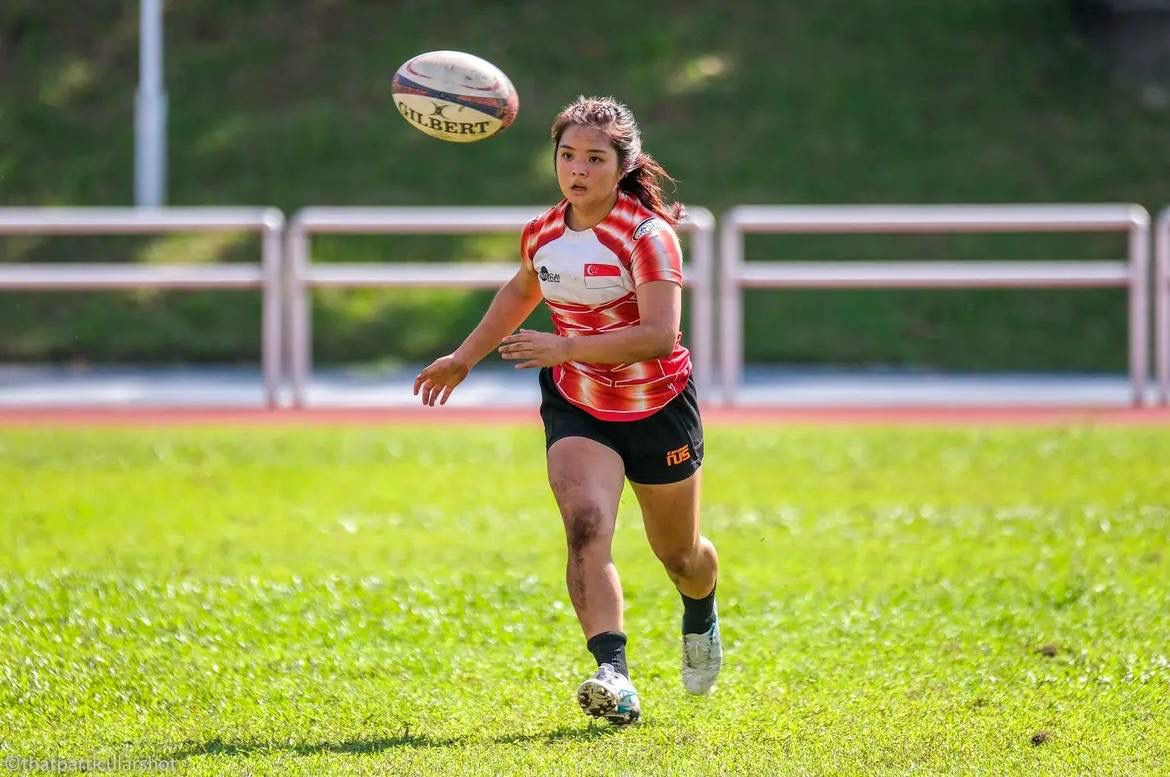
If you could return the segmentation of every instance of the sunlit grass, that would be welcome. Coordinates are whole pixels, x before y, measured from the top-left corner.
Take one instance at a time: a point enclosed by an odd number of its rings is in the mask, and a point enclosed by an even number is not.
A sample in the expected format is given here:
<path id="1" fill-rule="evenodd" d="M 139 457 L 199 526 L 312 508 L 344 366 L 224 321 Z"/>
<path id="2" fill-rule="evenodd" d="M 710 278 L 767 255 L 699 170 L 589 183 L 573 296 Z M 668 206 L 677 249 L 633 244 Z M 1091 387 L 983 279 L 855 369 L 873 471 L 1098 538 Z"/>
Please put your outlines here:
<path id="1" fill-rule="evenodd" d="M 172 234 L 156 238 L 144 246 L 137 256 L 137 261 L 147 264 L 202 264 L 222 261 L 223 255 L 247 242 L 251 236 L 244 232 L 214 231 L 210 232 Z M 260 261 L 257 255 L 253 261 Z"/>
<path id="2" fill-rule="evenodd" d="M 645 543 L 633 498 L 624 494 L 614 552 L 626 591 L 631 668 L 645 705 L 645 722 L 625 732 L 588 722 L 573 705 L 572 691 L 591 666 L 563 587 L 563 536 L 545 481 L 540 428 L 407 429 L 0 430 L 0 678 L 0 753 L 25 756 L 174 758 L 181 773 L 884 774 L 1160 774 L 1169 766 L 1170 579 L 1170 437 L 1163 430 L 1073 428 L 979 430 L 718 428 L 709 430 L 704 487 L 706 529 L 721 553 L 720 605 L 728 662 L 713 697 L 686 696 L 677 678 L 679 600 Z"/>

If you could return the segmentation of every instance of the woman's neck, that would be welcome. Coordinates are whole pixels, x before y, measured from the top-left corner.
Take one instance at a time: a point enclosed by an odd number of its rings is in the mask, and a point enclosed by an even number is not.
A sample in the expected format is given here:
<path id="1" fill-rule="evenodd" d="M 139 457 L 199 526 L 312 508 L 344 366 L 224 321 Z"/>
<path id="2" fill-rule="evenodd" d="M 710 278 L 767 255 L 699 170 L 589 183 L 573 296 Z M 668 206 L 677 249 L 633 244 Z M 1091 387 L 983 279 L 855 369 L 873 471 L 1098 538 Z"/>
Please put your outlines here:
<path id="1" fill-rule="evenodd" d="M 569 205 L 566 221 L 569 228 L 575 231 L 583 231 L 592 228 L 603 221 L 608 215 L 617 202 L 618 194 L 616 189 L 611 196 L 603 203 L 588 211 Z"/>

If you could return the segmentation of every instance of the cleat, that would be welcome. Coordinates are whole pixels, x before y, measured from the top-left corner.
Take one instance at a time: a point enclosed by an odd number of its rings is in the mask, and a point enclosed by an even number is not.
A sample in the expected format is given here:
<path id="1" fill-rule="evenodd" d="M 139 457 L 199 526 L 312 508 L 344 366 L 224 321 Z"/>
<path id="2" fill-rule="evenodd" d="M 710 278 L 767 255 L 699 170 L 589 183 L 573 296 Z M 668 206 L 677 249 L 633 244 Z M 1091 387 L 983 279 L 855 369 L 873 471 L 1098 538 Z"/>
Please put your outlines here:
<path id="1" fill-rule="evenodd" d="M 579 687 L 577 693 L 578 702 L 585 714 L 598 718 L 604 718 L 614 725 L 628 725 L 638 720 L 640 716 L 640 704 L 638 695 L 629 678 L 616 672 L 610 664 L 604 663 L 598 667 L 596 674 L 583 682 Z"/>
<path id="2" fill-rule="evenodd" d="M 690 694 L 701 695 L 707 693 L 713 686 L 722 664 L 722 651 L 719 624 L 717 614 L 714 623 L 705 634 L 683 634 L 682 675 L 683 685 Z"/>

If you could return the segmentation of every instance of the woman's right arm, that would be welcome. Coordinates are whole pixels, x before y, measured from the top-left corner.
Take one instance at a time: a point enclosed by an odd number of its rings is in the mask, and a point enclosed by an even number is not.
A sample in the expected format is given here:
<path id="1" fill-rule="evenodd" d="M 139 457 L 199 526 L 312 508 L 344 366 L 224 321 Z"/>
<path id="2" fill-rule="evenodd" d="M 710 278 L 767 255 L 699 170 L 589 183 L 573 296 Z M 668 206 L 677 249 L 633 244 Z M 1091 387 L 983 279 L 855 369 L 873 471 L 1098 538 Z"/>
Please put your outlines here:
<path id="1" fill-rule="evenodd" d="M 423 405 L 444 404 L 454 389 L 475 365 L 498 346 L 501 339 L 515 330 L 535 309 L 542 297 L 538 278 L 532 266 L 525 261 L 514 276 L 497 293 L 481 321 L 454 352 L 437 359 L 419 373 L 414 382 L 414 395 L 422 394 Z"/>

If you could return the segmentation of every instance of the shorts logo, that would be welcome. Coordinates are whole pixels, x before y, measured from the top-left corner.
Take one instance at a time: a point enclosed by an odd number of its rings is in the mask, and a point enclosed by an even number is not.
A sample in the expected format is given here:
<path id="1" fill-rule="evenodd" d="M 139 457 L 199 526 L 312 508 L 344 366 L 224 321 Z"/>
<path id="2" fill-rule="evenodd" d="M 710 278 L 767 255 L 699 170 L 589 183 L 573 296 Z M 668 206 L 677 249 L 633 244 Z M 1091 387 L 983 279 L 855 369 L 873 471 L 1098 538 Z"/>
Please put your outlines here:
<path id="1" fill-rule="evenodd" d="M 560 273 L 550 273 L 546 266 L 541 266 L 539 272 L 539 277 L 541 281 L 553 283 L 560 283 Z"/>
<path id="2" fill-rule="evenodd" d="M 666 452 L 666 464 L 669 466 L 676 466 L 691 459 L 691 457 L 689 445 L 685 445 L 677 449 Z"/>
<path id="3" fill-rule="evenodd" d="M 640 223 L 636 228 L 633 234 L 633 240 L 637 240 L 645 236 L 656 233 L 664 227 L 664 223 L 659 218 L 651 217 Z"/>

